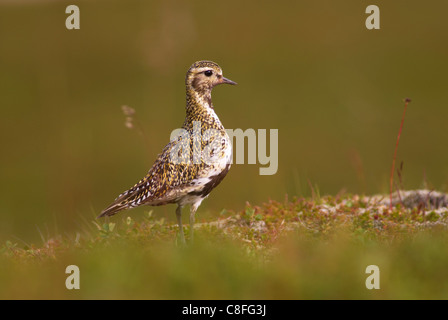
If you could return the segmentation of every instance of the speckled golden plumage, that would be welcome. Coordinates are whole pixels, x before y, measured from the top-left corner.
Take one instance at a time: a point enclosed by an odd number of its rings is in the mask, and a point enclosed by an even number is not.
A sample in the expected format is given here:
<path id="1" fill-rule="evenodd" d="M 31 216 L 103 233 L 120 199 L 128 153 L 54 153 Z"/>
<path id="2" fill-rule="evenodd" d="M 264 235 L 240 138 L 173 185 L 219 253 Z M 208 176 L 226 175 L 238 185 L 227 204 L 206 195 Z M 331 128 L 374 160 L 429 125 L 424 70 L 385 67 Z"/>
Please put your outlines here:
<path id="1" fill-rule="evenodd" d="M 216 63 L 209 61 L 197 61 L 189 69 L 186 76 L 186 117 L 182 128 L 190 139 L 186 142 L 190 148 L 190 153 L 173 152 L 183 141 L 181 136 L 170 141 L 159 155 L 147 175 L 131 188 L 119 195 L 113 203 L 101 212 L 101 217 L 114 215 L 122 210 L 128 209 L 142 205 L 149 205 L 154 206 L 174 203 L 178 205 L 176 212 L 180 229 L 181 240 L 185 242 L 181 220 L 181 210 L 184 205 L 191 204 L 190 219 L 190 228 L 194 223 L 194 215 L 201 202 L 222 180 L 230 168 L 231 152 L 231 142 L 213 108 L 211 97 L 211 92 L 214 86 L 221 84 L 234 84 L 236 83 L 223 77 L 221 68 Z M 211 156 L 214 161 L 205 161 L 196 155 L 203 153 Z M 180 155 L 173 162 L 173 154 Z M 201 133 L 200 137 L 194 134 Z"/>

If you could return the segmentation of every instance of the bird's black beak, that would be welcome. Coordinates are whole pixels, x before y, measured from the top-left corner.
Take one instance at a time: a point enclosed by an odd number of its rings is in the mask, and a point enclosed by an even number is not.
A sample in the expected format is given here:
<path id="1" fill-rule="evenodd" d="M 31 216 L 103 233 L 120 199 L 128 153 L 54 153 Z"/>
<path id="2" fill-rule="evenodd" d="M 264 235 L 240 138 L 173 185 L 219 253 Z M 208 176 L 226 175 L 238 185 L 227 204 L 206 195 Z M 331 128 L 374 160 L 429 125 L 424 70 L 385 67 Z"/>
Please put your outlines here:
<path id="1" fill-rule="evenodd" d="M 221 79 L 220 77 L 219 84 L 226 84 L 237 85 L 237 83 L 224 77 L 222 77 Z"/>

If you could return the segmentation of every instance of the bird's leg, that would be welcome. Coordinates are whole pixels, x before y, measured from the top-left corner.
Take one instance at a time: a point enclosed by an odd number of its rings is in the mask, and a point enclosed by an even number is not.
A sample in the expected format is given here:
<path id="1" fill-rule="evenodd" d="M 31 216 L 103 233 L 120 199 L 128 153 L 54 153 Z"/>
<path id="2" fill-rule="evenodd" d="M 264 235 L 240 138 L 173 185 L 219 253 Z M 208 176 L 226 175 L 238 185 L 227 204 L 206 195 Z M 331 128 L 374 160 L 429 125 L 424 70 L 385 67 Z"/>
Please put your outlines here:
<path id="1" fill-rule="evenodd" d="M 182 210 L 182 206 L 178 206 L 176 210 L 176 214 L 178 225 L 179 227 L 181 240 L 182 244 L 185 244 L 185 238 L 183 230 L 182 221 L 182 216 L 181 218 Z"/>
<path id="2" fill-rule="evenodd" d="M 190 243 L 193 243 L 194 236 L 194 232 L 195 214 L 198 207 L 198 205 L 192 204 L 190 210 Z"/>

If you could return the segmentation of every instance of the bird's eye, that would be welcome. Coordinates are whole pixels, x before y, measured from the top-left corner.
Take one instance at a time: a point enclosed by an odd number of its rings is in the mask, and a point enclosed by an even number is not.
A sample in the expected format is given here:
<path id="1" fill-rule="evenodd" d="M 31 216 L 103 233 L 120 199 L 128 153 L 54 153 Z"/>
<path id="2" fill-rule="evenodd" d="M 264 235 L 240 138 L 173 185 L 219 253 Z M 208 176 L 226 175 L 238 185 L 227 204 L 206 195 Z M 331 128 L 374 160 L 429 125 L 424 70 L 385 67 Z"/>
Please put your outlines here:
<path id="1" fill-rule="evenodd" d="M 213 71 L 211 70 L 206 70 L 204 73 L 205 76 L 210 77 L 213 73 Z"/>

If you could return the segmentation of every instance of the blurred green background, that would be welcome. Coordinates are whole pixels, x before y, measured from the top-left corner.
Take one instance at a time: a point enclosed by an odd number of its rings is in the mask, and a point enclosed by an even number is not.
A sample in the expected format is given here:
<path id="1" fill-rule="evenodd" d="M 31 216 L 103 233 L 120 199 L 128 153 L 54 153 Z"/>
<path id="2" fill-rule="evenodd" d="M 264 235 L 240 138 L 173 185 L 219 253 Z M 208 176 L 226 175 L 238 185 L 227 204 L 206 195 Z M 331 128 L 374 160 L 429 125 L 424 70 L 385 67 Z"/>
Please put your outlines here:
<path id="1" fill-rule="evenodd" d="M 259 176 L 259 165 L 234 165 L 226 179 L 201 206 L 198 217 L 217 216 L 222 209 L 241 210 L 246 202 L 257 203 L 290 195 L 310 196 L 308 180 L 319 188 L 321 194 L 335 194 L 343 190 L 355 193 L 388 192 L 388 177 L 405 98 L 411 99 L 398 152 L 398 163 L 404 161 L 403 184 L 408 189 L 422 187 L 425 181 L 435 188 L 446 192 L 448 179 L 447 119 L 448 23 L 446 19 L 448 3 L 440 1 L 375 1 L 381 11 L 381 30 L 367 30 L 365 9 L 372 1 L 190 1 L 49 1 L 1 0 L 0 5 L 0 71 L 1 129 L 0 241 L 14 237 L 32 242 L 40 240 L 39 234 L 72 233 L 84 219 L 91 220 L 120 193 L 143 177 L 169 138 L 171 131 L 183 124 L 185 99 L 184 78 L 188 68 L 195 60 L 210 59 L 220 64 L 226 77 L 238 82 L 238 87 L 216 87 L 213 96 L 216 110 L 226 128 L 279 129 L 279 168 L 274 176 Z M 147 141 L 136 131 L 125 128 L 121 105 L 133 107 L 147 137 Z M 65 7 L 78 4 L 81 14 L 81 30 L 67 30 Z M 174 206 L 156 207 L 154 214 L 174 220 Z M 134 209 L 135 216 L 148 208 Z"/>

